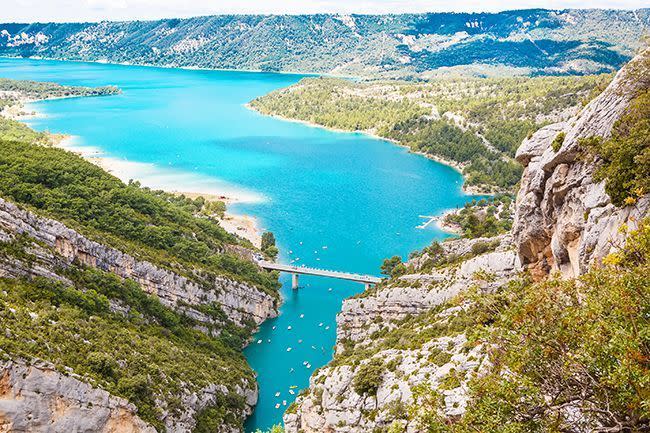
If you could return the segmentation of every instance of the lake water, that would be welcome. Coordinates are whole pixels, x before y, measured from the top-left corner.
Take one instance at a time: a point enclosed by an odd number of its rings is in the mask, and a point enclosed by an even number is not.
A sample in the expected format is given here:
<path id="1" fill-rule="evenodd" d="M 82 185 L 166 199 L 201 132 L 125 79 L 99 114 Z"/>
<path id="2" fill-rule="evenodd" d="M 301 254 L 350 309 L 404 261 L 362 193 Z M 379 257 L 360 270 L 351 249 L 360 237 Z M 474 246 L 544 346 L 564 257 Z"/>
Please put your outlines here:
<path id="1" fill-rule="evenodd" d="M 28 121 L 36 129 L 75 135 L 75 146 L 95 149 L 105 155 L 123 160 L 145 163 L 135 176 L 176 190 L 229 191 L 246 197 L 250 202 L 235 205 L 231 210 L 256 216 L 262 228 L 275 232 L 283 263 L 299 258 L 298 264 L 359 273 L 378 274 L 382 259 L 395 255 L 406 257 L 409 252 L 445 237 L 433 224 L 424 230 L 415 228 L 422 222 L 418 215 L 435 215 L 472 199 L 461 192 L 462 176 L 448 167 L 408 152 L 404 148 L 360 134 L 334 132 L 266 117 L 245 108 L 244 104 L 265 93 L 297 82 L 302 76 L 264 73 L 185 70 L 55 61 L 0 59 L 0 77 L 46 81 L 85 86 L 118 85 L 124 93 L 114 96 L 43 101 L 32 105 L 45 115 Z M 282 276 L 284 301 L 280 317 L 266 322 L 244 353 L 258 376 L 260 396 L 256 411 L 246 424 L 249 431 L 279 423 L 286 404 L 291 404 L 300 389 L 306 387 L 312 371 L 330 361 L 336 333 L 335 318 L 343 299 L 364 290 L 362 284 L 302 276 L 300 290 L 292 291 L 289 276 Z"/>

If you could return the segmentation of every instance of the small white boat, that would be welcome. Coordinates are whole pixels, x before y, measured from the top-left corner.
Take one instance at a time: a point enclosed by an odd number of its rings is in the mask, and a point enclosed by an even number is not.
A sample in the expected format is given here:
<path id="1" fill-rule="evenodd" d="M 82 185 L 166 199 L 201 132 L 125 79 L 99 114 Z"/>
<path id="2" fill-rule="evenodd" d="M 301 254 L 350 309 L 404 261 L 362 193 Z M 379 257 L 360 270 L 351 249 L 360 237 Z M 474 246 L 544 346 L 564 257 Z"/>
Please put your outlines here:
<path id="1" fill-rule="evenodd" d="M 257 344 L 261 344 L 262 342 L 261 338 L 260 340 L 257 341 Z"/>
<path id="2" fill-rule="evenodd" d="M 325 330 L 329 330 L 330 328 L 330 326 L 326 326 L 325 329 Z"/>
<path id="3" fill-rule="evenodd" d="M 292 350 L 291 346 L 290 348 L 289 346 L 286 351 L 289 352 Z"/>
<path id="4" fill-rule="evenodd" d="M 299 316 L 301 319 L 304 318 L 304 314 L 300 314 L 300 316 Z"/>
<path id="5" fill-rule="evenodd" d="M 283 406 L 286 406 L 287 404 L 286 400 L 283 400 L 282 403 Z"/>
<path id="6" fill-rule="evenodd" d="M 279 403 L 275 405 L 275 408 L 278 409 L 280 408 L 280 404 Z"/>
<path id="7" fill-rule="evenodd" d="M 288 330 L 292 330 L 292 326 L 288 326 L 287 329 Z"/>
<path id="8" fill-rule="evenodd" d="M 291 395 L 295 395 L 295 392 L 293 390 L 289 390 L 289 392 Z"/>
<path id="9" fill-rule="evenodd" d="M 275 395 L 275 397 L 278 397 L 282 394 L 280 392 L 276 392 Z"/>
<path id="10" fill-rule="evenodd" d="M 320 327 L 324 326 L 323 325 L 322 321 L 321 324 L 320 322 L 318 326 Z"/>

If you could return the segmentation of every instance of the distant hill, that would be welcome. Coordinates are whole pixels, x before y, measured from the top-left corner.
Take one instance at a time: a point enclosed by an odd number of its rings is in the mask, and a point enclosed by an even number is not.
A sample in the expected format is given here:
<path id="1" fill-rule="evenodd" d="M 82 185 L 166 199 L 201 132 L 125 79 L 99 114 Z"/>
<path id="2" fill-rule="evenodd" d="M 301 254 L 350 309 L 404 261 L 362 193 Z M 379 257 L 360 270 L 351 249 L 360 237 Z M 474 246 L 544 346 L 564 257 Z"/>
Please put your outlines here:
<path id="1" fill-rule="evenodd" d="M 0 55 L 133 63 L 167 66 L 309 72 L 391 77 L 424 77 L 440 71 L 475 75 L 552 74 L 593 73 L 613 71 L 630 59 L 650 25 L 650 8 L 633 11 L 611 10 L 549 10 L 535 9 L 492 13 L 446 13 L 383 15 L 334 15 L 328 14 L 289 16 L 231 15 L 145 21 L 57 24 L 0 24 Z"/>

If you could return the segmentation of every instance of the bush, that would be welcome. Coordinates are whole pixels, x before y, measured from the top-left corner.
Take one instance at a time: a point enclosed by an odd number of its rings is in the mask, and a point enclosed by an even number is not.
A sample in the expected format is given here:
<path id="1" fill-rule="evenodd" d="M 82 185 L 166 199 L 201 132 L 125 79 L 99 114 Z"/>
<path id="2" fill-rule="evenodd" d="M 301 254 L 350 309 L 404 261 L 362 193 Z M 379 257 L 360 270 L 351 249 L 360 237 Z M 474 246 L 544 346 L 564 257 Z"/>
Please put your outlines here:
<path id="1" fill-rule="evenodd" d="M 554 139 L 551 144 L 553 151 L 558 152 L 562 146 L 566 135 L 565 132 L 561 132 L 557 134 L 557 135 Z"/>
<path id="2" fill-rule="evenodd" d="M 618 206 L 634 203 L 637 198 L 650 192 L 650 90 L 646 90 L 636 97 L 630 104 L 626 112 L 615 124 L 610 139 L 604 140 L 594 137 L 581 141 L 581 145 L 593 156 L 599 157 L 600 165 L 596 172 L 596 180 L 606 180 L 606 190 L 613 202 Z"/>
<path id="3" fill-rule="evenodd" d="M 383 381 L 384 364 L 382 360 L 373 357 L 372 359 L 360 367 L 353 381 L 353 388 L 356 393 L 362 396 L 366 395 L 375 396 L 379 387 Z"/>

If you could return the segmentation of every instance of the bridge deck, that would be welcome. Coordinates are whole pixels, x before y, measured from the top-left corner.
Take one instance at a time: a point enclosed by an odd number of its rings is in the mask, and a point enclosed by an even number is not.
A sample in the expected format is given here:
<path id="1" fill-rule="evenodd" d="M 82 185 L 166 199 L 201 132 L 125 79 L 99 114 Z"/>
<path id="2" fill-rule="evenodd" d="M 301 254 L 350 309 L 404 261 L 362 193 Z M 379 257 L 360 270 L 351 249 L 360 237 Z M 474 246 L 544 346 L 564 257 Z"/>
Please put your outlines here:
<path id="1" fill-rule="evenodd" d="M 280 264 L 264 261 L 260 261 L 259 264 L 262 268 L 297 274 L 314 275 L 349 280 L 357 282 L 376 284 L 380 282 L 381 278 L 368 275 L 365 275 L 335 271 L 321 269 Z"/>

